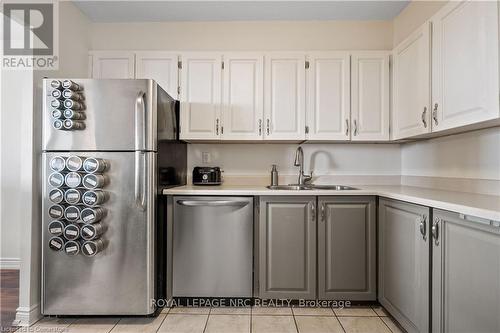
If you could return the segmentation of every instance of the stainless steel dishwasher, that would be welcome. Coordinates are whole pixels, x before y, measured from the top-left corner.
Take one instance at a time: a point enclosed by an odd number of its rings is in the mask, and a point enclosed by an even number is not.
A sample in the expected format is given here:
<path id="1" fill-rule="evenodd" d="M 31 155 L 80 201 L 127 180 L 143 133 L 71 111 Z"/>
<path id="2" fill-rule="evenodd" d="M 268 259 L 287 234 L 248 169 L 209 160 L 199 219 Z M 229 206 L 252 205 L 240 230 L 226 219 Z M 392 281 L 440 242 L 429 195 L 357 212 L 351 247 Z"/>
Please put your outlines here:
<path id="1" fill-rule="evenodd" d="M 173 297 L 252 297 L 253 275 L 253 197 L 226 197 L 174 196 L 173 250 Z"/>

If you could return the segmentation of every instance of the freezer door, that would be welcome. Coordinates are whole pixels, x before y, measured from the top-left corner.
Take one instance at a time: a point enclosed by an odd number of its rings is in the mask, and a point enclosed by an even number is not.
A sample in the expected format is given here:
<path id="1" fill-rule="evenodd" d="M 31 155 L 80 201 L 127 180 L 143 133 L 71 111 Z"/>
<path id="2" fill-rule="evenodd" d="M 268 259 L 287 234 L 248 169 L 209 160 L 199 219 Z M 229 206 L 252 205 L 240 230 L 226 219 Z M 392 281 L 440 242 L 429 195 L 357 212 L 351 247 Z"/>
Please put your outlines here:
<path id="1" fill-rule="evenodd" d="M 52 94 L 56 89 L 51 86 L 52 81 L 57 80 L 61 81 L 64 79 L 45 79 L 43 86 L 43 150 L 48 151 L 74 150 L 83 151 L 131 151 L 135 150 L 156 151 L 156 145 L 157 139 L 174 139 L 177 131 L 175 117 L 175 101 L 160 87 L 153 80 L 139 79 L 116 79 L 112 80 L 76 79 L 71 79 L 83 88 L 80 95 L 83 95 L 83 110 L 77 112 L 85 119 L 75 120 L 82 127 L 68 130 L 54 128 L 54 123 L 58 120 L 54 116 L 55 107 L 51 103 L 64 103 L 63 98 L 57 101 Z M 61 120 L 65 121 L 64 114 L 59 113 Z M 65 107 L 61 106 L 59 111 L 64 113 Z"/>
<path id="2" fill-rule="evenodd" d="M 155 296 L 155 238 L 156 172 L 156 152 L 78 152 L 77 156 L 102 158 L 108 165 L 103 174 L 107 179 L 102 190 L 107 194 L 108 198 L 100 207 L 105 209 L 106 213 L 100 222 L 104 231 L 100 237 L 104 245 L 103 249 L 94 256 L 84 256 L 82 247 L 77 255 L 69 255 L 64 251 L 56 251 L 49 247 L 51 236 L 48 226 L 53 219 L 49 214 L 51 203 L 49 194 L 53 187 L 46 182 L 51 171 L 48 164 L 55 155 L 67 157 L 72 153 L 43 153 L 43 196 L 42 271 L 42 314 L 47 315 L 146 315 L 154 312 L 152 301 Z M 81 202 L 76 205 L 82 209 L 85 205 Z"/>

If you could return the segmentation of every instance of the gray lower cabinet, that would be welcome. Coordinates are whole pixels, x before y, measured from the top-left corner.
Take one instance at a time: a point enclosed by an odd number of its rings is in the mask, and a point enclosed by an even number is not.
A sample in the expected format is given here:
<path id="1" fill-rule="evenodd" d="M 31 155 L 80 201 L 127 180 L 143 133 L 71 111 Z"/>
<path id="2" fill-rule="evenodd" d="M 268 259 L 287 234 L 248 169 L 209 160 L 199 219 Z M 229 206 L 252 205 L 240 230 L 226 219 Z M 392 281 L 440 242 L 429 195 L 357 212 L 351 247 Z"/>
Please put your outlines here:
<path id="1" fill-rule="evenodd" d="M 319 215 L 318 220 L 318 298 L 336 300 L 376 300 L 376 202 L 375 197 L 358 196 L 354 197 L 323 196 L 318 198 Z"/>
<path id="2" fill-rule="evenodd" d="M 430 208 L 403 202 L 381 199 L 379 203 L 379 249 L 378 253 L 379 259 L 379 301 L 408 332 L 429 332 L 429 295 L 430 291 L 429 280 L 430 265 L 429 267 L 430 252 L 429 237 L 430 233 L 429 220 Z"/>
<path id="3" fill-rule="evenodd" d="M 259 294 L 261 298 L 315 299 L 316 291 L 316 197 L 306 196 L 271 196 L 260 198 L 259 231 Z"/>
<path id="4" fill-rule="evenodd" d="M 500 332 L 500 222 L 480 219 L 446 211 L 434 210 L 432 250 L 433 265 L 432 292 L 433 297 L 432 306 L 432 320 L 433 332 Z"/>

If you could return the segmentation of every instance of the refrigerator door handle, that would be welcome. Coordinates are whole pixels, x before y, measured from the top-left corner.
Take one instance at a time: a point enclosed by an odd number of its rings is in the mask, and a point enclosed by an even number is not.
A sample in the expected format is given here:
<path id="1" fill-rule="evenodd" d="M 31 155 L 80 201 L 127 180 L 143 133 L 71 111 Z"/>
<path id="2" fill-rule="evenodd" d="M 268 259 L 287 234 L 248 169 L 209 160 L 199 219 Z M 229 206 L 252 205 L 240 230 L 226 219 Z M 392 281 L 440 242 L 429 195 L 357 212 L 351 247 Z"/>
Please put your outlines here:
<path id="1" fill-rule="evenodd" d="M 136 205 L 141 209 L 139 210 L 145 211 L 146 207 L 145 199 L 146 191 L 146 184 L 147 178 L 145 166 L 146 163 L 145 158 L 146 158 L 145 153 L 140 151 L 135 151 L 135 170 L 134 175 L 135 201 Z"/>
<path id="2" fill-rule="evenodd" d="M 145 99 L 146 93 L 142 91 L 140 91 L 137 96 L 135 103 L 135 150 L 145 150 L 145 134 L 146 118 L 145 120 L 146 114 L 146 103 Z"/>

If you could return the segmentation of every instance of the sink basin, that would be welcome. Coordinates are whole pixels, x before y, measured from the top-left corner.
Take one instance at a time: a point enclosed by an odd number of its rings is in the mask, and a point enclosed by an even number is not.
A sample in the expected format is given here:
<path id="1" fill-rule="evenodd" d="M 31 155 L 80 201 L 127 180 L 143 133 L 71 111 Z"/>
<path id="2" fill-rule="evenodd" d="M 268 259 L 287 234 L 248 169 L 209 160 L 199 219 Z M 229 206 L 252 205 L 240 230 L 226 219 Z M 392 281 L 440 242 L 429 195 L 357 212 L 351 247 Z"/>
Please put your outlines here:
<path id="1" fill-rule="evenodd" d="M 320 185 L 310 184 L 304 185 L 292 184 L 288 184 L 290 185 L 285 185 L 267 186 L 268 189 L 275 190 L 311 190 L 315 189 L 322 190 L 334 190 L 338 191 L 345 190 L 357 190 L 357 188 L 341 185 Z"/>
<path id="2" fill-rule="evenodd" d="M 313 189 L 324 190 L 356 190 L 358 189 L 353 187 L 341 185 L 316 185 L 312 184 L 309 186 Z"/>
<path id="3" fill-rule="evenodd" d="M 291 184 L 289 185 L 281 185 L 271 186 L 267 186 L 268 189 L 275 190 L 310 190 L 312 189 L 311 186 L 307 185 L 297 185 Z"/>

